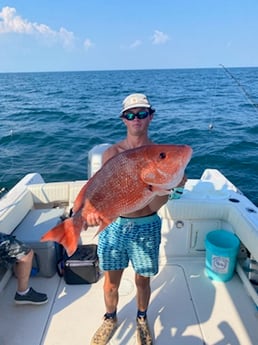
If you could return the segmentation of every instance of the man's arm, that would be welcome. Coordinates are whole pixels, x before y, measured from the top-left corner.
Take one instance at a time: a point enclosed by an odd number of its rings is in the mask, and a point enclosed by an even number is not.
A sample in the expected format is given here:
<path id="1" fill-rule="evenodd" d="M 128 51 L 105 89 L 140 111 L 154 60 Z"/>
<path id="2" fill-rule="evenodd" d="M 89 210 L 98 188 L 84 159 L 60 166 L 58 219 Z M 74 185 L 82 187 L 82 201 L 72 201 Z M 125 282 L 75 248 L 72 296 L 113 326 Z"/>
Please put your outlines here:
<path id="1" fill-rule="evenodd" d="M 104 150 L 102 161 L 102 165 L 106 162 L 111 158 L 117 154 L 119 153 L 119 151 L 117 147 L 117 145 L 113 145 L 110 147 L 105 151 Z"/>

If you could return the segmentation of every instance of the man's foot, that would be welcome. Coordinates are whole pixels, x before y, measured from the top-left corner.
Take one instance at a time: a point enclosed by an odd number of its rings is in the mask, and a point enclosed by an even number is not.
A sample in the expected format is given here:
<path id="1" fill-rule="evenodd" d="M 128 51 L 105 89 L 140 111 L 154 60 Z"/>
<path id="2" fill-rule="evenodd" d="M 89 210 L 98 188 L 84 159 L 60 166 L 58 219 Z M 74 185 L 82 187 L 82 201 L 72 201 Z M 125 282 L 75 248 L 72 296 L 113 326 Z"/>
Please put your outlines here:
<path id="1" fill-rule="evenodd" d="M 104 320 L 102 324 L 98 329 L 94 335 L 92 339 L 90 344 L 93 345 L 106 345 L 111 338 L 117 326 L 117 318 L 108 318 L 104 316 Z"/>
<path id="2" fill-rule="evenodd" d="M 136 321 L 137 327 L 137 345 L 152 345 L 152 338 L 149 327 L 148 323 L 147 318 L 137 317 Z"/>
<path id="3" fill-rule="evenodd" d="M 46 294 L 37 292 L 31 288 L 30 289 L 25 295 L 21 295 L 16 292 L 15 297 L 14 299 L 16 304 L 30 304 L 39 305 L 44 304 L 48 302 L 48 298 Z"/>

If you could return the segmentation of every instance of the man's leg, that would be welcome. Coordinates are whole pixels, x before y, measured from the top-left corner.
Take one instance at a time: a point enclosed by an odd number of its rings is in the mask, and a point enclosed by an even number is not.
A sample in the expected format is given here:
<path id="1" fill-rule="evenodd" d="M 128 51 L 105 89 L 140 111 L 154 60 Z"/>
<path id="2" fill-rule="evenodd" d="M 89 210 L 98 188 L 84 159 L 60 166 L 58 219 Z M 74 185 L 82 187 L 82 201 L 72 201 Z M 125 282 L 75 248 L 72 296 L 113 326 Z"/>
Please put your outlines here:
<path id="1" fill-rule="evenodd" d="M 112 336 L 116 328 L 117 322 L 117 318 L 116 314 L 119 297 L 118 291 L 123 271 L 124 270 L 114 270 L 110 271 L 104 271 L 104 299 L 106 307 L 106 312 L 104 316 L 104 320 L 102 324 L 98 329 L 94 335 L 91 341 L 91 345 L 106 345 Z"/>
<path id="2" fill-rule="evenodd" d="M 17 291 L 19 292 L 23 292 L 27 290 L 28 289 L 30 273 L 31 272 L 33 256 L 34 254 L 33 250 L 30 250 L 28 254 L 23 256 L 15 265 L 14 267 L 14 271 L 17 279 Z"/>
<path id="3" fill-rule="evenodd" d="M 136 274 L 135 277 L 135 282 L 137 289 L 137 302 L 138 310 L 142 312 L 144 312 L 147 310 L 149 303 L 151 293 L 150 282 L 150 277 L 145 277 L 138 274 Z"/>
<path id="4" fill-rule="evenodd" d="M 147 316 L 147 311 L 151 294 L 150 281 L 150 277 L 146 277 L 136 274 L 135 277 L 135 281 L 137 289 L 137 304 L 138 308 L 136 321 L 137 327 L 137 345 L 152 345 L 152 338 L 148 323 Z"/>
<path id="5" fill-rule="evenodd" d="M 18 304 L 32 304 L 39 305 L 44 304 L 48 302 L 48 298 L 46 294 L 40 293 L 29 287 L 29 281 L 34 253 L 32 249 L 27 253 L 20 257 L 14 267 L 14 271 L 17 279 L 17 291 L 15 295 L 15 302 Z"/>
<path id="6" fill-rule="evenodd" d="M 104 272 L 105 279 L 104 282 L 104 297 L 106 308 L 106 312 L 108 313 L 112 313 L 116 311 L 118 303 L 119 297 L 118 291 L 123 271 L 124 270 L 117 270 L 113 271 L 108 271 Z"/>

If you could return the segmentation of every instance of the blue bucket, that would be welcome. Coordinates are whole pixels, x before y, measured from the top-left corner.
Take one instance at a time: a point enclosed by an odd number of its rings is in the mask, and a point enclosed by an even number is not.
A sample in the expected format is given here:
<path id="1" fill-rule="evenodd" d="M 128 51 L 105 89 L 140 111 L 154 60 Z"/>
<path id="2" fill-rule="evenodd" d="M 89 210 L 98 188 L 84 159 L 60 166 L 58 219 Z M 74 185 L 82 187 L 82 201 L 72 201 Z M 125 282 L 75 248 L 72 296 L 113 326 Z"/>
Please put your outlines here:
<path id="1" fill-rule="evenodd" d="M 236 258 L 239 250 L 240 242 L 237 236 L 232 233 L 224 230 L 216 230 L 208 233 L 205 240 L 206 254 L 206 272 L 209 278 L 217 281 L 221 281 L 225 282 L 230 280 L 233 276 L 236 264 Z"/>

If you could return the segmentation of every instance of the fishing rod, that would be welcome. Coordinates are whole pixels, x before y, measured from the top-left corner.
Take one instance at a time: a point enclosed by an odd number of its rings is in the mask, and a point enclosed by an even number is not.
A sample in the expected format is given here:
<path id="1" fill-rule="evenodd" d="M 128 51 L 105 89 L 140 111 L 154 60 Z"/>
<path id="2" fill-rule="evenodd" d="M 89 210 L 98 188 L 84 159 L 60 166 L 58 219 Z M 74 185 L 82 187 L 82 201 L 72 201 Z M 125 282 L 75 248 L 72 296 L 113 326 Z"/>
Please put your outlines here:
<path id="1" fill-rule="evenodd" d="M 254 101 L 250 95 L 245 89 L 234 75 L 222 64 L 219 65 L 224 69 L 225 73 L 229 75 L 237 84 L 247 99 L 250 103 L 255 109 L 258 113 L 258 104 Z"/>

